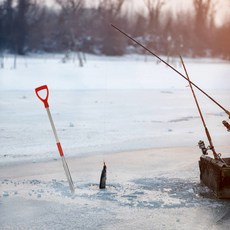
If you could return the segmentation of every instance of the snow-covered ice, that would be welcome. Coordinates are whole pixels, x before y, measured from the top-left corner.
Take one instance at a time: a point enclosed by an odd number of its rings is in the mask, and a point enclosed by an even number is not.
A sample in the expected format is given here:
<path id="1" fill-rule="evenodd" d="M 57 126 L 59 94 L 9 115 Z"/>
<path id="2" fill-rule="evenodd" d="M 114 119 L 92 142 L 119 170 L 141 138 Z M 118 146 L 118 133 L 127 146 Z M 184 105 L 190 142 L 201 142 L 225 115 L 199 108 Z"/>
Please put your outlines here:
<path id="1" fill-rule="evenodd" d="M 105 229 L 195 229 L 229 229 L 229 201 L 217 200 L 203 187 L 199 183 L 197 162 L 198 158 L 196 148 L 165 148 L 120 153 L 109 155 L 99 155 L 81 158 L 69 158 L 69 165 L 76 188 L 76 194 L 71 196 L 60 161 L 51 161 L 43 163 L 33 163 L 0 168 L 0 175 L 1 187 L 7 196 L 1 196 L 1 214 L 0 218 L 2 229 Z M 98 190 L 98 184 L 102 163 L 102 159 L 106 160 L 108 168 L 108 181 L 106 190 Z"/>
<path id="2" fill-rule="evenodd" d="M 207 142 L 202 125 L 189 88 L 186 82 L 162 64 L 148 57 L 147 62 L 143 56 L 135 55 L 120 57 L 100 57 L 88 55 L 84 68 L 79 67 L 77 61 L 62 63 L 60 55 L 50 56 L 44 55 L 17 59 L 17 68 L 13 69 L 13 57 L 7 56 L 4 63 L 4 69 L 0 69 L 0 139 L 1 143 L 0 160 L 0 229 L 195 229 L 229 229 L 230 223 L 229 201 L 215 199 L 207 189 L 199 184 L 198 160 L 201 153 L 196 143 L 201 139 Z M 184 59 L 192 80 L 228 109 L 230 98 L 230 64 L 219 60 Z M 222 120 L 227 119 L 226 114 L 206 97 L 197 92 L 199 100 L 217 151 L 229 157 L 229 141 L 228 134 L 222 125 Z M 44 106 L 36 97 L 33 89 L 43 84 L 47 84 L 50 90 L 49 105 L 76 188 L 75 194 L 71 195 L 56 148 L 54 138 Z M 99 179 L 103 161 L 107 162 L 108 170 L 107 189 L 103 191 L 98 189 Z M 184 72 L 177 59 L 172 63 L 179 71 Z"/>

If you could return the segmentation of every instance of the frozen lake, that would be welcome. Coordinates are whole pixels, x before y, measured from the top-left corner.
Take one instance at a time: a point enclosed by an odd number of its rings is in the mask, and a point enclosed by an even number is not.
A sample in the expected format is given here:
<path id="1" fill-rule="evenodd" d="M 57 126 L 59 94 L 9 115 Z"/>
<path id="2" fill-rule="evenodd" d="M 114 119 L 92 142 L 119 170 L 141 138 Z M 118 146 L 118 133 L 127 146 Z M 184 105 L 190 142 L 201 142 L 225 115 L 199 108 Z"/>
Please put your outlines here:
<path id="1" fill-rule="evenodd" d="M 200 185 L 198 163 L 201 153 L 197 145 L 200 139 L 207 142 L 204 130 L 187 83 L 163 65 L 148 57 L 145 63 L 145 57 L 137 55 L 119 57 L 104 57 L 88 56 L 84 67 L 80 68 L 77 62 L 72 60 L 62 64 L 60 55 L 44 55 L 17 59 L 17 68 L 13 70 L 12 57 L 6 56 L 4 64 L 4 69 L 0 69 L 0 186 L 0 229 L 152 229 L 211 229 L 216 230 L 229 229 L 230 225 L 229 201 L 215 199 L 207 188 Z M 199 59 L 184 59 L 192 80 L 204 89 L 228 110 L 230 98 L 230 64 L 219 60 Z M 230 141 L 229 136 L 222 124 L 222 120 L 228 120 L 227 115 L 205 96 L 197 93 L 199 101 L 217 152 L 221 152 L 223 156 L 229 156 Z M 50 90 L 49 101 L 51 113 L 71 172 L 76 189 L 75 195 L 71 195 L 69 190 L 48 118 L 42 102 L 35 95 L 34 88 L 47 83 Z M 97 189 L 103 161 L 108 165 L 107 190 L 102 191 Z M 184 71 L 176 58 L 172 63 L 180 72 Z"/>
<path id="2" fill-rule="evenodd" d="M 60 139 L 67 156 L 85 156 L 89 154 L 104 153 L 110 153 L 128 150 L 132 150 L 165 147 L 190 146 L 196 146 L 200 139 L 206 141 L 206 136 L 189 90 L 155 90 L 74 90 L 66 91 L 54 90 L 50 92 L 50 108 L 57 130 Z M 48 118 L 42 102 L 37 99 L 33 90 L 29 91 L 0 91 L 0 102 L 1 112 L 0 117 L 1 131 L 0 136 L 2 144 L 0 154 L 0 164 L 4 165 L 11 162 L 33 161 L 57 158 L 55 142 Z M 203 109 L 207 124 L 213 137 L 214 144 L 218 146 L 229 144 L 229 140 L 225 130 L 221 123 L 226 117 L 225 113 L 205 98 L 201 97 L 201 106 L 204 105 Z M 229 98 L 228 92 L 219 90 L 211 93 L 224 104 L 228 104 Z"/>

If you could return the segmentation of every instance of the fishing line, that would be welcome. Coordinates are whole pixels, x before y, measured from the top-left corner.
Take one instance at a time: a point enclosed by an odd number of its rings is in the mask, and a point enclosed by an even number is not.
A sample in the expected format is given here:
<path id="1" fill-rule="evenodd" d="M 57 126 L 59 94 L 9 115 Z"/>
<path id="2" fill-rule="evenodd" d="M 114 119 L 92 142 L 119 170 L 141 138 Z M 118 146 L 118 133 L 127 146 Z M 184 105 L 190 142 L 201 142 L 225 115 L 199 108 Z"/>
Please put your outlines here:
<path id="1" fill-rule="evenodd" d="M 105 163 L 106 145 L 107 138 L 106 137 L 107 131 L 107 127 L 106 116 L 107 108 L 108 102 L 107 104 L 108 94 L 108 77 L 106 72 L 106 76 L 104 80 L 105 86 L 103 92 L 104 90 L 103 97 L 103 113 L 102 117 L 103 121 L 103 140 L 104 144 L 103 157 L 103 168 L 101 174 L 99 186 L 100 189 L 105 189 L 106 187 L 107 168 Z"/>

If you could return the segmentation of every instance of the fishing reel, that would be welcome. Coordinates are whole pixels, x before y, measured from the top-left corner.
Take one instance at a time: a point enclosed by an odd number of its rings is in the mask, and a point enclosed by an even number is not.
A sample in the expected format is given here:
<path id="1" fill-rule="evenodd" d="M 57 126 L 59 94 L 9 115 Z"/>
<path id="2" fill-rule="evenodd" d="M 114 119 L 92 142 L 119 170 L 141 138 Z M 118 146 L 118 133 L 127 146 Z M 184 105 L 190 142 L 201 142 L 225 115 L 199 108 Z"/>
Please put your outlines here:
<path id="1" fill-rule="evenodd" d="M 199 148 L 202 150 L 203 155 L 208 155 L 207 150 L 208 152 L 208 148 L 206 148 L 204 141 L 200 140 L 198 143 Z"/>
<path id="2" fill-rule="evenodd" d="M 228 132 L 230 132 L 230 125 L 225 119 L 222 123 L 227 129 Z"/>

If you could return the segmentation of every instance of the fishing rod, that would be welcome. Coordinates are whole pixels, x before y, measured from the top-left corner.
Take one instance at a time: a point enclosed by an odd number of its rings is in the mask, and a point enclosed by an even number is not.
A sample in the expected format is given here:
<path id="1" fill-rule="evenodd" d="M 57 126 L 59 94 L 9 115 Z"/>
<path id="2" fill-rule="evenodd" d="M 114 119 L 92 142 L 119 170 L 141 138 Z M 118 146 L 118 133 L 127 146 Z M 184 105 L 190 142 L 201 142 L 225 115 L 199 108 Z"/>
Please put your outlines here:
<path id="1" fill-rule="evenodd" d="M 188 80 L 189 80 L 189 85 L 195 101 L 198 111 L 204 127 L 206 135 L 210 145 L 208 146 L 210 147 L 206 148 L 204 142 L 200 140 L 198 144 L 202 151 L 204 155 L 207 155 L 207 151 L 210 150 L 213 152 L 214 157 L 216 160 L 220 160 L 224 163 L 226 164 L 222 158 L 221 159 L 220 154 L 217 154 L 214 147 L 211 136 L 208 129 L 202 113 L 194 90 L 190 80 L 190 78 L 189 76 L 182 57 L 180 55 L 180 59 L 184 70 Z"/>
<path id="2" fill-rule="evenodd" d="M 169 67 L 178 74 L 195 87 L 201 92 L 205 95 L 211 100 L 218 106 L 228 115 L 228 116 L 230 120 L 230 112 L 215 100 L 198 86 L 190 80 L 171 65 L 165 61 L 156 54 L 146 47 L 123 31 L 117 27 L 115 25 L 111 24 L 112 27 L 128 38 L 147 51 L 154 56 L 159 60 Z M 228 129 L 230 129 L 230 125 L 227 121 L 223 121 L 223 125 Z"/>

